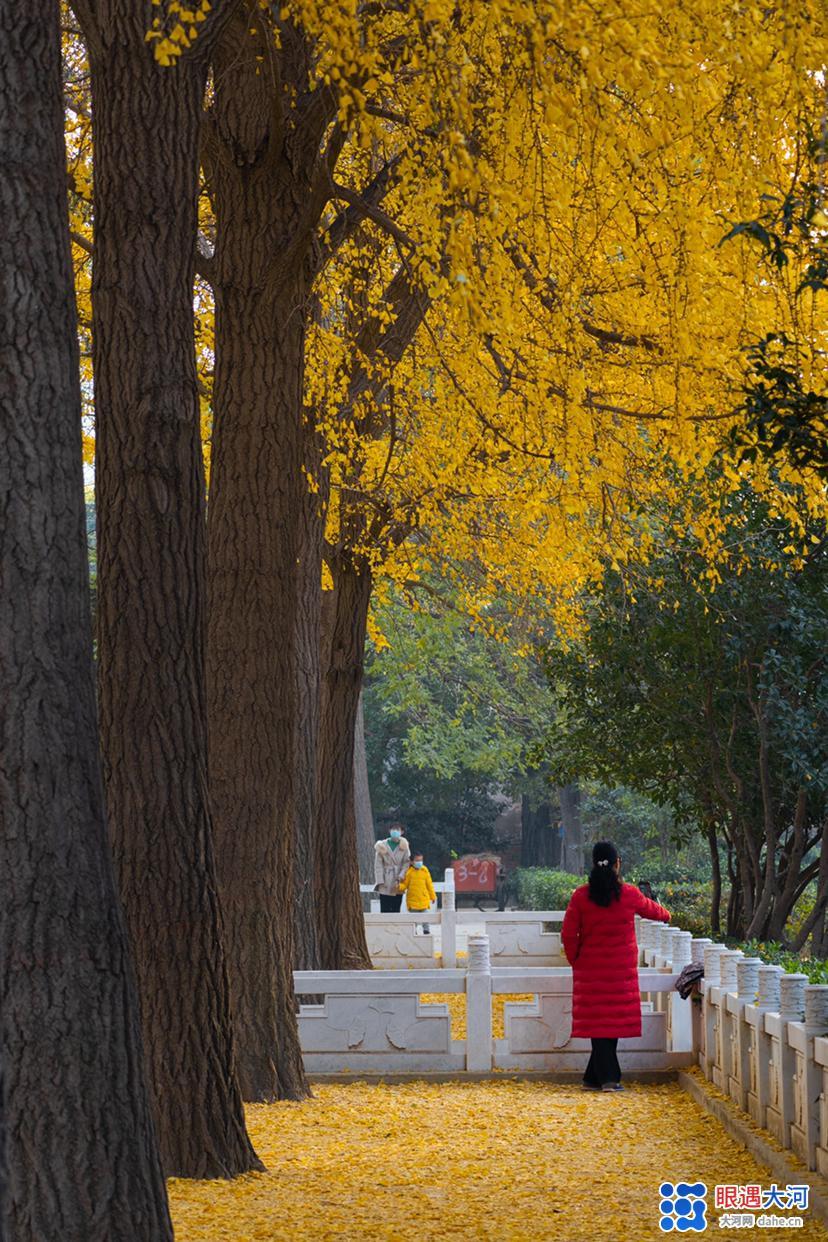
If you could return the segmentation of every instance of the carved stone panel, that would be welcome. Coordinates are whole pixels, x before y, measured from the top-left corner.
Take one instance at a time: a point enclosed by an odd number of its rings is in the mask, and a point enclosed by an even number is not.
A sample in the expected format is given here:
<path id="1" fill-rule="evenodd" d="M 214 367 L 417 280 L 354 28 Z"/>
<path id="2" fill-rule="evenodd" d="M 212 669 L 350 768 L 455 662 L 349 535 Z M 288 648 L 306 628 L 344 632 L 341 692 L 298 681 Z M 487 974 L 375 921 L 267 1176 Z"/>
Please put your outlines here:
<path id="1" fill-rule="evenodd" d="M 300 1040 L 303 1053 L 328 1052 L 389 1053 L 435 1052 L 445 1054 L 451 1052 L 451 1029 L 448 1008 L 445 1004 L 430 1005 L 421 1003 L 416 995 L 347 995 L 329 994 L 321 1006 L 301 1006 L 298 1018 Z"/>

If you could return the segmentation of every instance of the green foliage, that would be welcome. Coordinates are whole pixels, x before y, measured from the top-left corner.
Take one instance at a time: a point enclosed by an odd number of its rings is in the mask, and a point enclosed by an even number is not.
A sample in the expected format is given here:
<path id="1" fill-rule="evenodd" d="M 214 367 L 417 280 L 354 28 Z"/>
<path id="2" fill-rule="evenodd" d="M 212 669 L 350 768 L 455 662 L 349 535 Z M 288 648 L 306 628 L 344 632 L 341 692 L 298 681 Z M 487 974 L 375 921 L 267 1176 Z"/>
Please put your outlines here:
<path id="1" fill-rule="evenodd" d="M 372 785 L 372 806 L 378 833 L 393 820 L 401 819 L 412 847 L 422 851 L 428 866 L 437 871 L 448 865 L 452 856 L 499 849 L 493 826 L 500 807 L 495 800 L 496 790 L 473 774 L 462 771 L 450 780 L 436 778 L 431 772 L 404 765 L 391 767 L 384 782 Z"/>
<path id="2" fill-rule="evenodd" d="M 786 948 L 781 944 L 774 942 L 746 941 L 735 943 L 731 946 L 741 948 L 746 955 L 760 958 L 763 962 L 783 966 L 787 972 L 806 974 L 811 984 L 828 984 L 828 961 L 805 957 Z"/>
<path id="3" fill-rule="evenodd" d="M 679 883 L 654 875 L 632 875 L 630 882 L 637 884 L 645 878 L 650 881 L 657 900 L 669 910 L 676 925 L 698 937 L 709 936 L 712 885 L 701 883 Z M 519 908 L 537 910 L 564 910 L 574 889 L 585 882 L 586 876 L 580 877 L 545 868 L 528 868 L 518 870 L 514 875 Z"/>
<path id="4" fill-rule="evenodd" d="M 542 777 L 532 770 L 529 752 L 547 726 L 552 712 L 552 696 L 536 661 L 515 653 L 519 638 L 513 634 L 503 643 L 485 634 L 441 597 L 446 583 L 431 583 L 428 610 L 395 593 L 378 610 L 374 621 L 387 642 L 367 645 L 364 696 L 367 757 L 374 815 L 378 824 L 397 817 L 405 823 L 409 836 L 436 866 L 445 864 L 451 855 L 500 848 L 493 827 L 501 810 L 524 792 L 534 792 L 541 800 L 548 793 Z"/>
<path id="5" fill-rule="evenodd" d="M 515 871 L 514 880 L 519 908 L 530 910 L 565 910 L 574 890 L 585 882 L 586 878 L 547 868 L 526 868 Z"/>
<path id="6" fill-rule="evenodd" d="M 775 901 L 784 890 L 797 797 L 805 791 L 805 850 L 797 875 L 810 874 L 828 803 L 828 659 L 823 637 L 828 629 L 828 543 L 824 524 L 812 522 L 796 532 L 746 488 L 738 499 L 723 501 L 724 538 L 732 550 L 732 563 L 721 576 L 710 576 L 704 549 L 691 527 L 665 523 L 662 552 L 647 564 L 608 571 L 601 587 L 586 600 L 589 628 L 582 642 L 549 649 L 548 673 L 559 707 L 547 736 L 544 754 L 558 782 L 578 778 L 626 785 L 669 809 L 675 821 L 677 844 L 713 829 L 731 852 L 731 863 L 749 847 L 761 857 L 765 842 L 764 822 L 769 818 L 777 835 Z M 786 923 L 791 910 L 773 907 L 774 927 Z M 753 903 L 755 908 L 766 868 L 762 861 Z M 763 782 L 760 759 L 766 763 L 767 781 Z M 731 931 L 738 932 L 738 906 Z"/>
<path id="7" fill-rule="evenodd" d="M 366 720 L 391 725 L 399 744 L 389 761 L 431 771 L 439 779 L 450 780 L 462 772 L 477 773 L 488 781 L 523 790 L 532 763 L 528 751 L 549 722 L 554 702 L 540 668 L 532 658 L 518 653 L 519 636 L 510 633 L 503 642 L 489 636 L 452 606 L 453 600 L 432 602 L 430 610 L 412 608 L 410 601 L 395 593 L 376 613 L 376 623 L 388 646 L 369 644 L 366 656 Z"/>
<path id="8" fill-rule="evenodd" d="M 711 924 L 711 907 L 713 896 L 713 887 L 711 883 L 688 883 L 657 877 L 650 881 L 657 900 L 670 911 L 675 926 L 692 933 L 694 937 L 709 937 Z"/>

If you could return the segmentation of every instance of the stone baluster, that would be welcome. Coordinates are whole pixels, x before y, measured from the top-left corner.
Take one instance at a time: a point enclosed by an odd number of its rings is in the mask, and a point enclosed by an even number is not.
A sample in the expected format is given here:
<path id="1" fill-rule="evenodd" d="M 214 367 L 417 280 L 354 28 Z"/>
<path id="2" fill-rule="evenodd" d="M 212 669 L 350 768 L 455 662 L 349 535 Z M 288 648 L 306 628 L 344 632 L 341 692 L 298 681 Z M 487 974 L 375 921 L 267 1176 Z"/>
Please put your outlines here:
<path id="1" fill-rule="evenodd" d="M 466 1059 L 468 1072 L 490 1072 L 492 1067 L 492 982 L 489 945 L 489 937 L 485 935 L 468 937 L 468 966 L 466 978 L 467 1034 L 466 1043 Z"/>
<path id="2" fill-rule="evenodd" d="M 818 1034 L 822 1035 L 828 1033 L 828 985 L 805 985 L 805 1008 L 804 1019 L 806 1028 L 810 1034 Z"/>
<path id="3" fill-rule="evenodd" d="M 758 994 L 759 982 L 759 969 L 762 963 L 760 958 L 743 958 L 736 963 L 737 997 L 750 1003 L 754 1003 Z"/>
<path id="4" fill-rule="evenodd" d="M 726 946 L 716 943 L 705 945 L 703 955 L 705 988 L 703 992 L 703 1048 L 702 1067 L 707 1078 L 714 1079 L 714 1072 L 720 1069 L 718 1061 L 719 1054 L 718 1037 L 720 1021 L 720 1007 L 718 995 L 720 984 L 720 957 L 727 951 Z M 714 1004 L 713 989 L 717 990 Z"/>
<path id="5" fill-rule="evenodd" d="M 441 960 L 443 968 L 456 969 L 457 961 L 457 921 L 455 904 L 455 893 L 454 889 L 445 888 L 442 895 L 442 905 L 440 921 L 441 935 Z"/>
<path id="6" fill-rule="evenodd" d="M 737 983 L 737 963 L 745 956 L 741 950 L 725 950 L 720 956 L 720 985 L 723 991 L 736 991 Z"/>
<path id="7" fill-rule="evenodd" d="M 670 1044 L 672 1051 L 676 1053 L 692 1053 L 694 1048 L 694 1030 L 692 1000 L 690 996 L 683 998 L 674 990 L 669 993 L 668 1009 Z M 685 966 L 690 964 L 692 936 L 690 932 L 673 929 L 672 944 L 672 971 L 678 975 Z"/>
<path id="8" fill-rule="evenodd" d="M 709 986 L 720 986 L 720 956 L 726 951 L 726 946 L 716 943 L 705 946 L 703 957 L 704 969 L 704 977 Z"/>
<path id="9" fill-rule="evenodd" d="M 674 973 L 680 973 L 683 968 L 692 963 L 692 948 L 693 938 L 691 932 L 675 929 L 673 942 L 672 959 Z"/>
<path id="10" fill-rule="evenodd" d="M 763 1010 L 779 1012 L 781 1004 L 780 989 L 780 981 L 785 972 L 782 966 L 767 964 L 761 964 L 758 969 L 758 978 L 757 1007 Z"/>
<path id="11" fill-rule="evenodd" d="M 758 971 L 761 964 L 760 959 L 743 957 L 736 961 L 736 996 L 730 995 L 725 998 L 730 1038 L 729 1052 L 730 1056 L 727 1086 L 730 1095 L 742 1109 L 746 1109 L 752 1078 L 751 1068 L 752 1036 L 753 1027 L 747 1020 L 746 1008 L 755 1003 L 758 987 Z"/>
<path id="12" fill-rule="evenodd" d="M 791 1146 L 797 1156 L 805 1162 L 810 1170 L 817 1167 L 816 1155 L 819 1138 L 820 1106 L 820 1095 L 822 1084 L 822 1067 L 816 1064 L 814 1053 L 814 1038 L 828 1033 L 828 985 L 804 985 L 804 1021 L 788 1023 L 788 1044 L 794 1053 L 796 1069 L 794 1079 L 794 1113 L 791 1123 Z"/>
<path id="13" fill-rule="evenodd" d="M 780 1002 L 779 1013 L 786 1021 L 803 1021 L 805 1016 L 805 989 L 808 983 L 807 976 L 803 974 L 783 972 L 780 979 Z"/>
<path id="14" fill-rule="evenodd" d="M 751 1052 L 751 1081 L 748 1093 L 747 1110 L 755 1121 L 765 1129 L 767 1122 L 767 1111 L 771 1096 L 771 1085 L 770 1072 L 773 1053 L 772 1040 L 766 1029 L 765 1014 L 777 1015 L 780 1008 L 780 980 L 784 973 L 782 966 L 761 963 L 757 969 L 757 996 L 755 1004 L 754 1027 L 754 1037 Z"/>
<path id="15" fill-rule="evenodd" d="M 713 943 L 710 938 L 692 938 L 691 959 L 693 964 L 704 965 L 704 954 L 705 948 Z"/>

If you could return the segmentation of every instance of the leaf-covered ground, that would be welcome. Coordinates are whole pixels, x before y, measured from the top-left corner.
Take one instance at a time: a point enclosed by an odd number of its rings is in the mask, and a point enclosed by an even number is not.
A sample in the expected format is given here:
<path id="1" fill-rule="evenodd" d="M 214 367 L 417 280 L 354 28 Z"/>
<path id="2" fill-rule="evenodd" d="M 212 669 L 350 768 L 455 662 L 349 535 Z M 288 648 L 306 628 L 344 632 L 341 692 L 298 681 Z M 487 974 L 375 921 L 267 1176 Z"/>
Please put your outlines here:
<path id="1" fill-rule="evenodd" d="M 248 1123 L 255 1145 L 268 1170 L 230 1183 L 170 1181 L 170 1195 L 178 1242 L 254 1242 L 289 1239 L 431 1242 L 446 1238 L 464 1242 L 645 1242 L 666 1236 L 658 1228 L 658 1185 L 665 1180 L 704 1180 L 711 1189 L 717 1183 L 771 1183 L 772 1178 L 675 1084 L 632 1086 L 617 1095 L 586 1094 L 575 1086 L 506 1080 L 502 1082 L 316 1085 L 310 1102 L 248 1107 Z M 803 1230 L 740 1230 L 738 1235 L 766 1239 L 784 1236 L 828 1240 L 828 1231 L 807 1213 Z M 709 1194 L 708 1231 L 720 1233 Z"/>
<path id="2" fill-rule="evenodd" d="M 421 994 L 420 1001 L 424 1004 L 432 1004 L 441 1003 L 447 1005 L 450 1013 L 452 1038 L 457 1040 L 466 1038 L 466 997 L 461 994 L 434 994 Z M 493 994 L 492 999 L 492 1029 L 494 1038 L 504 1038 L 504 1006 L 506 1002 L 515 1002 L 532 1003 L 536 998 L 531 994 Z"/>

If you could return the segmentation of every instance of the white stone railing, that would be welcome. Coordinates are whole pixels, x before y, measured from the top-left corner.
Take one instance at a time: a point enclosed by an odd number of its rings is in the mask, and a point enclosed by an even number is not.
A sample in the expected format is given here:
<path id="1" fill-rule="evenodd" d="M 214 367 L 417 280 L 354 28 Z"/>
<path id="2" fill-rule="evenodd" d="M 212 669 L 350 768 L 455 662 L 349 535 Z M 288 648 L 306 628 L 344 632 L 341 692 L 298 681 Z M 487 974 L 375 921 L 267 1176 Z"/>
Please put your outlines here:
<path id="1" fill-rule="evenodd" d="M 323 1004 L 301 1006 L 297 1022 L 307 1072 L 321 1074 L 489 1072 L 494 1069 L 583 1072 L 590 1052 L 590 1041 L 571 1038 L 572 976 L 569 967 L 493 967 L 488 935 L 470 936 L 466 969 L 438 968 L 384 971 L 295 972 L 295 988 L 298 995 L 323 995 Z M 623 1041 L 618 1054 L 623 1070 L 669 1069 L 689 1065 L 696 1059 L 690 1040 L 690 1023 L 679 1016 L 689 1004 L 672 991 L 676 976 L 666 969 L 644 967 L 639 970 L 641 992 L 668 997 L 660 1011 L 644 1013 L 642 1038 Z M 422 994 L 459 993 L 465 995 L 466 1039 L 453 1040 L 448 1006 L 421 1002 Z M 533 994 L 534 1003 L 507 1002 L 504 1008 L 504 1038 L 493 1040 L 492 997 L 496 995 Z"/>
<path id="2" fill-rule="evenodd" d="M 791 973 L 708 939 L 692 939 L 688 933 L 668 930 L 665 925 L 639 920 L 638 935 L 642 963 L 678 973 L 687 959 L 687 944 L 691 960 L 704 963 L 704 976 L 700 983 L 701 1000 L 692 1017 L 692 1043 L 705 1076 L 784 1148 L 791 1149 L 809 1168 L 828 1175 L 828 985 L 809 985 L 804 974 Z"/>
<path id="3" fill-rule="evenodd" d="M 384 969 L 416 969 L 433 966 L 451 969 L 456 968 L 458 951 L 466 949 L 470 930 L 482 926 L 490 941 L 490 954 L 494 965 L 508 967 L 546 967 L 567 965 L 558 930 L 564 916 L 564 911 L 530 911 L 486 912 L 454 909 L 453 891 L 444 891 L 442 909 L 419 913 L 402 911 L 398 914 L 367 913 L 364 917 L 368 948 L 374 967 Z M 430 928 L 429 934 L 423 934 L 422 927 L 425 922 Z"/>

